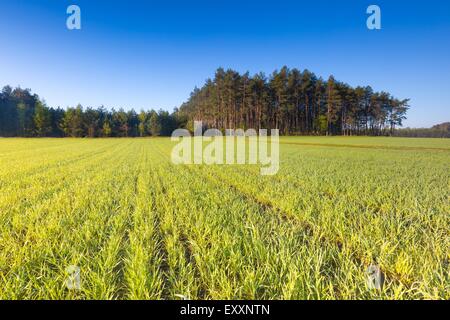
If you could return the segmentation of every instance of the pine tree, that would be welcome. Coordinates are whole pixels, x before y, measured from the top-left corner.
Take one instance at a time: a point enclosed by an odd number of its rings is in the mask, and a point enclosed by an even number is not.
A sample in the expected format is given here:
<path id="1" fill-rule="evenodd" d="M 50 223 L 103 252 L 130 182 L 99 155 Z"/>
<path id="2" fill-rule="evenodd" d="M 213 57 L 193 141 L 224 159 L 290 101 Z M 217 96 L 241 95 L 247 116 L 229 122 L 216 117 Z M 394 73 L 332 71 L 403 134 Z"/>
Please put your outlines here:
<path id="1" fill-rule="evenodd" d="M 147 135 L 147 114 L 146 112 L 142 110 L 139 114 L 138 118 L 139 122 L 138 129 L 140 137 L 143 137 Z"/>
<path id="2" fill-rule="evenodd" d="M 341 108 L 341 97 L 338 90 L 334 77 L 330 76 L 327 83 L 327 135 L 334 134 L 336 130 L 335 126 L 338 122 L 339 113 Z"/>
<path id="3" fill-rule="evenodd" d="M 149 124 L 149 128 L 152 135 L 153 136 L 159 136 L 161 132 L 161 126 L 158 115 L 156 112 L 153 112 L 150 117 Z"/>
<path id="4" fill-rule="evenodd" d="M 103 133 L 103 137 L 111 137 L 112 131 L 110 123 L 108 119 L 106 119 L 103 125 L 102 132 Z"/>
<path id="5" fill-rule="evenodd" d="M 37 100 L 35 108 L 34 121 L 34 122 L 36 130 L 36 134 L 40 137 L 48 136 L 52 131 L 52 120 L 51 113 L 47 106 L 42 102 Z"/>

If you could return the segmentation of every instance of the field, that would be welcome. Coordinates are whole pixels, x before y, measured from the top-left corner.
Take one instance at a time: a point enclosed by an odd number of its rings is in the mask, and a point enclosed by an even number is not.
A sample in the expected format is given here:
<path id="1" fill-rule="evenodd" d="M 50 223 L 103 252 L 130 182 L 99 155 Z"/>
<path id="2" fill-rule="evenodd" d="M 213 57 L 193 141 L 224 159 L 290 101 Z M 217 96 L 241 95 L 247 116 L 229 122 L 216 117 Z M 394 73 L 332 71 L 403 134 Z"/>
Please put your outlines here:
<path id="1" fill-rule="evenodd" d="M 304 137 L 298 138 L 281 138 L 279 174 L 272 176 L 260 176 L 258 166 L 239 166 L 173 165 L 170 158 L 173 143 L 167 138 L 131 139 L 0 139 L 0 299 L 363 299 L 450 299 L 450 140 L 341 137 Z M 378 265 L 385 276 L 383 290 L 368 289 L 366 271 L 369 265 Z M 66 288 L 69 266 L 80 267 L 80 290 Z"/>

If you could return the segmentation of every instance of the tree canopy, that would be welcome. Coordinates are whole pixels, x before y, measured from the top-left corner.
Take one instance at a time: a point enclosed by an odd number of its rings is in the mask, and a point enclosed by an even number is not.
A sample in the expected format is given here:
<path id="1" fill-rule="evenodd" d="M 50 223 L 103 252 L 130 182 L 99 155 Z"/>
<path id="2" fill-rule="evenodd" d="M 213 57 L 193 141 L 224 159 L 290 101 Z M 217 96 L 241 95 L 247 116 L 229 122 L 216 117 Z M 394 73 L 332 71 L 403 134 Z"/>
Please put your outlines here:
<path id="1" fill-rule="evenodd" d="M 4 87 L 0 94 L 0 136 L 11 137 L 15 136 L 32 137 L 125 137 L 168 136 L 177 128 L 186 128 L 192 130 L 194 121 L 202 121 L 205 127 L 220 129 L 279 129 L 282 135 L 392 135 L 401 127 L 409 107 L 409 99 L 400 100 L 385 92 L 374 92 L 370 86 L 353 87 L 337 80 L 332 76 L 325 80 L 306 70 L 291 69 L 284 67 L 268 76 L 260 72 L 252 76 L 248 73 L 241 74 L 233 70 L 220 68 L 216 71 L 213 79 L 207 79 L 202 88 L 195 88 L 187 101 L 170 113 L 166 111 L 142 110 L 138 113 L 134 110 L 115 109 L 84 107 L 80 105 L 66 109 L 49 107 L 46 103 L 28 89 Z"/>
<path id="2" fill-rule="evenodd" d="M 138 115 L 134 110 L 126 111 L 122 109 L 110 111 L 103 107 L 95 108 L 84 108 L 80 105 L 65 109 L 48 107 L 46 103 L 28 89 L 17 88 L 13 90 L 10 86 L 5 86 L 0 94 L 0 136 L 7 137 L 31 137 L 35 136 L 40 137 L 126 137 L 170 135 L 179 125 L 175 115 L 163 110 L 157 111 L 153 110 L 147 111 L 142 110 Z"/>
<path id="3" fill-rule="evenodd" d="M 187 102 L 182 105 L 179 112 L 189 121 L 202 120 L 207 126 L 222 129 L 246 128 L 265 129 L 279 128 L 282 134 L 288 134 L 370 135 L 392 134 L 396 127 L 401 126 L 409 107 L 407 99 L 401 100 L 395 98 L 386 92 L 375 92 L 368 86 L 354 88 L 345 83 L 335 80 L 332 75 L 325 81 L 308 70 L 291 69 L 284 67 L 267 77 L 262 73 L 251 76 L 247 73 L 242 75 L 233 70 L 218 69 L 213 79 L 208 79 L 202 88 L 195 88 Z"/>

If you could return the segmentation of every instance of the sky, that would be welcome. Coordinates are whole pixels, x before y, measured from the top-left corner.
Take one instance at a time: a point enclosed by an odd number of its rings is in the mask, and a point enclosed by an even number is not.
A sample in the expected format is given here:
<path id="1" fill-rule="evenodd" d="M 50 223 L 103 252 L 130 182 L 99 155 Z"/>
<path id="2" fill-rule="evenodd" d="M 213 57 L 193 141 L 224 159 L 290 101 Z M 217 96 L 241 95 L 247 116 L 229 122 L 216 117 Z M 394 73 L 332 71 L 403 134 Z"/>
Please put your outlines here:
<path id="1" fill-rule="evenodd" d="M 308 69 L 325 78 L 332 74 L 337 79 L 353 85 L 369 85 L 378 91 L 387 91 L 400 99 L 411 98 L 411 106 L 405 126 L 426 127 L 450 120 L 450 2 L 446 0 L 408 1 L 350 0 L 285 1 L 243 0 L 176 1 L 166 0 L 157 1 L 32 0 L 0 0 L 0 86 L 9 85 L 30 88 L 47 102 L 48 106 L 102 106 L 137 110 L 150 108 L 171 110 L 185 102 L 196 85 L 200 87 L 220 67 L 255 73 L 262 71 L 268 75 L 285 65 L 291 68 Z M 366 25 L 367 7 L 375 3 L 381 8 L 382 30 L 369 30 Z M 81 10 L 81 30 L 68 30 L 66 26 L 67 6 L 77 4 Z"/>

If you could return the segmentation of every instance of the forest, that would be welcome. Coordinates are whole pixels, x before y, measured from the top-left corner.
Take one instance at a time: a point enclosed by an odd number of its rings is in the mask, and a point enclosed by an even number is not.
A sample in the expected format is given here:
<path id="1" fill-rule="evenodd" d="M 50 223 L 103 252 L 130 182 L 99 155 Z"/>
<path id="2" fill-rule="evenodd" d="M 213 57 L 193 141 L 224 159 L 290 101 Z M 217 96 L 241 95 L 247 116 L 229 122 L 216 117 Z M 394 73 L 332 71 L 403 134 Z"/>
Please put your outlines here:
<path id="1" fill-rule="evenodd" d="M 435 138 L 450 138 L 450 122 L 446 122 L 434 126 L 430 128 L 403 128 L 395 130 L 394 135 L 398 137 L 412 137 Z"/>
<path id="2" fill-rule="evenodd" d="M 0 94 L 0 136 L 7 137 L 118 137 L 169 136 L 179 126 L 175 115 L 163 110 L 157 111 L 153 110 L 137 112 L 133 109 L 126 111 L 121 108 L 117 110 L 113 108 L 109 110 L 103 106 L 96 108 L 84 108 L 80 105 L 63 109 L 59 107 L 55 108 L 47 106 L 44 100 L 40 99 L 38 95 L 32 94 L 30 89 L 12 88 L 6 85 Z"/>
<path id="3" fill-rule="evenodd" d="M 233 70 L 220 68 L 216 71 L 213 79 L 207 79 L 202 88 L 195 88 L 186 102 L 172 112 L 150 110 L 137 112 L 133 109 L 128 110 L 102 107 L 95 108 L 78 106 L 66 108 L 47 106 L 44 100 L 30 90 L 5 86 L 0 93 L 0 136 L 5 137 L 124 137 L 169 136 L 177 128 L 186 128 L 192 130 L 194 120 L 202 120 L 205 128 L 230 129 L 242 128 L 265 129 L 279 128 L 282 135 L 364 135 L 377 136 L 381 135 L 422 136 L 436 137 L 450 136 L 448 126 L 431 129 L 400 129 L 410 107 L 408 99 L 397 99 L 387 92 L 376 92 L 369 86 L 353 87 L 330 76 L 326 81 L 307 70 L 302 71 L 284 67 L 267 77 L 262 72 L 252 76 L 248 73 L 241 74 Z"/>
<path id="4" fill-rule="evenodd" d="M 201 120 L 209 126 L 220 129 L 237 128 L 271 129 L 277 127 L 282 135 L 392 135 L 396 127 L 402 126 L 409 108 L 408 99 L 400 100 L 385 92 L 374 92 L 370 86 L 359 86 L 355 88 L 330 76 L 326 81 L 307 70 L 302 71 L 283 67 L 280 71 L 275 71 L 267 78 L 262 72 L 250 77 L 250 73 L 241 74 L 231 69 L 225 70 L 219 67 L 213 79 L 208 79 L 202 88 L 197 88 L 192 92 L 189 100 L 180 107 L 179 113 L 190 120 Z"/>

